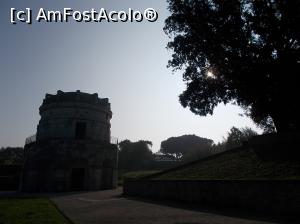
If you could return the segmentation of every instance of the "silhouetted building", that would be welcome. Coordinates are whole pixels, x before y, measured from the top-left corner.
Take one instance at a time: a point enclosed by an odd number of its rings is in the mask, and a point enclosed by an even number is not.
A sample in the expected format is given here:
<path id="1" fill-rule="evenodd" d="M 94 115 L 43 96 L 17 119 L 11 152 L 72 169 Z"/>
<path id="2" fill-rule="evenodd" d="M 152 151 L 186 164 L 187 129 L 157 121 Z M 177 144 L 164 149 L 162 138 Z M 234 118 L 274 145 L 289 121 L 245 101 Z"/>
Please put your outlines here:
<path id="1" fill-rule="evenodd" d="M 25 148 L 25 159 L 21 183 L 21 191 L 61 191 L 110 189 L 116 187 L 117 181 L 117 144 L 111 144 L 110 127 L 110 121 L 112 114 L 109 102 L 107 98 L 103 99 L 99 98 L 97 93 L 93 94 L 83 93 L 79 91 L 75 92 L 66 92 L 58 91 L 56 95 L 47 94 L 40 108 L 40 112 L 41 118 L 37 127 L 37 131 L 36 135 L 26 139 Z"/>

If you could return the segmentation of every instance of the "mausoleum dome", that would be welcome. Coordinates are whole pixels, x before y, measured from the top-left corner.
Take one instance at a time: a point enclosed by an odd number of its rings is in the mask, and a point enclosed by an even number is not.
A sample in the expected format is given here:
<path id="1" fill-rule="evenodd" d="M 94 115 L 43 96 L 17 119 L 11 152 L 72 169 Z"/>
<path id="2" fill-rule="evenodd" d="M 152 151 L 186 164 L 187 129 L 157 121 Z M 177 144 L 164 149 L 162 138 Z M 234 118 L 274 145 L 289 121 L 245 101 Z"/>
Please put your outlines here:
<path id="1" fill-rule="evenodd" d="M 72 139 L 86 139 L 109 142 L 110 140 L 110 121 L 112 114 L 110 107 L 110 104 L 107 98 L 100 99 L 97 93 L 93 94 L 84 93 L 79 91 L 73 92 L 63 92 L 59 90 L 56 95 L 47 94 L 40 108 L 40 112 L 41 118 L 38 125 L 37 132 L 37 140 L 55 139 L 59 138 Z"/>

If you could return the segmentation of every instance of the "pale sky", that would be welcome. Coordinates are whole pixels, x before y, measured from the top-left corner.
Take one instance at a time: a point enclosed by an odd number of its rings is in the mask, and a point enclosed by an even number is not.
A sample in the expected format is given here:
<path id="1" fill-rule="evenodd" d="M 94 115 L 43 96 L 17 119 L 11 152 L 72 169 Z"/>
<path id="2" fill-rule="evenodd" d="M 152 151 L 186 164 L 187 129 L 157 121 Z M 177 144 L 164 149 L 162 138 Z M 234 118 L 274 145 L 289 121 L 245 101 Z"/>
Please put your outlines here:
<path id="1" fill-rule="evenodd" d="M 194 114 L 180 105 L 178 96 L 185 88 L 180 71 L 174 74 L 166 66 L 172 52 L 168 52 L 166 45 L 169 40 L 163 31 L 164 21 L 168 15 L 166 0 L 128 0 L 124 1 L 112 0 L 14 0 L 0 0 L 0 47 L 1 51 L 0 96 L 0 146 L 24 146 L 25 138 L 35 133 L 39 118 L 38 109 L 46 93 L 55 94 L 57 90 L 68 91 L 80 90 L 84 92 L 93 93 L 97 92 L 101 98 L 109 98 L 113 114 L 111 133 L 120 140 L 128 139 L 135 141 L 142 139 L 154 142 L 152 150 L 158 152 L 161 141 L 173 136 L 192 134 L 212 139 L 216 142 L 221 141 L 232 126 L 241 127 L 247 126 L 256 129 L 251 119 L 239 116 L 243 112 L 240 108 L 231 105 L 227 106 L 221 105 L 217 107 L 213 116 L 201 117 Z M 65 23 L 34 23 L 30 25 L 23 23 L 14 25 L 10 23 L 10 8 L 22 9 L 31 8 L 35 13 L 40 7 L 49 10 L 61 10 L 66 7 L 81 10 L 99 9 L 104 6 L 107 10 L 127 10 L 131 8 L 135 10 L 156 9 L 159 16 L 157 22 L 125 23 L 77 23 L 73 22 Z"/>

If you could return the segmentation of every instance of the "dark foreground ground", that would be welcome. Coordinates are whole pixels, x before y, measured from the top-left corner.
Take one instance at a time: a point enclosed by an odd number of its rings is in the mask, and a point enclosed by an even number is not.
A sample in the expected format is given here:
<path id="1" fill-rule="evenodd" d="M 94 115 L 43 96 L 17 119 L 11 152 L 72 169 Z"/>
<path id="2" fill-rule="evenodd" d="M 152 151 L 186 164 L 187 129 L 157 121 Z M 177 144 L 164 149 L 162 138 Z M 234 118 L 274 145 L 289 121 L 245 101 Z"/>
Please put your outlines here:
<path id="1" fill-rule="evenodd" d="M 161 224 L 239 224 L 288 223 L 283 221 L 279 221 L 271 217 L 266 217 L 238 212 L 228 211 L 221 211 L 202 209 L 194 205 L 183 204 L 176 202 L 156 201 L 140 199 L 141 198 L 122 197 L 122 193 L 121 189 L 116 190 L 111 190 L 94 192 L 57 195 L 53 195 L 49 198 L 76 224 L 133 224 L 137 223 L 146 224 L 154 223 Z"/>
<path id="2" fill-rule="evenodd" d="M 92 192 L 79 192 L 56 194 L 28 194 L 13 192 L 0 192 L 0 198 L 38 197 L 49 197 L 69 220 L 75 224 L 150 224 L 154 223 L 159 224 L 261 224 L 298 223 L 284 221 L 282 217 L 278 218 L 279 214 L 269 215 L 253 214 L 245 212 L 228 210 L 227 211 L 202 208 L 198 205 L 186 204 L 175 202 L 167 201 L 147 200 L 139 198 L 129 197 L 123 197 L 121 188 L 116 190 L 112 190 Z"/>

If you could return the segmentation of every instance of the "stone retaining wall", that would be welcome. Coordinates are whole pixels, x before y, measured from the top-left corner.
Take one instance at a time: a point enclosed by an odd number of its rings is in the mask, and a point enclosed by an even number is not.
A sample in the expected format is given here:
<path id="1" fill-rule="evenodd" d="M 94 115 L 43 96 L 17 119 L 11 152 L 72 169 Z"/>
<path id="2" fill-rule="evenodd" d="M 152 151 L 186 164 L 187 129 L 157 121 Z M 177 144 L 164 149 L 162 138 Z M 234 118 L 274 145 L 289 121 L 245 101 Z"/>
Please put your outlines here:
<path id="1" fill-rule="evenodd" d="M 146 180 L 148 179 L 132 180 L 129 179 L 125 180 L 123 189 L 124 195 L 162 199 L 168 199 L 189 202 L 198 203 L 204 206 L 211 206 L 221 208 L 237 208 L 263 212 L 273 213 L 294 216 L 299 216 L 300 206 L 300 181 L 238 181 L 218 180 L 208 181 L 168 180 Z"/>

